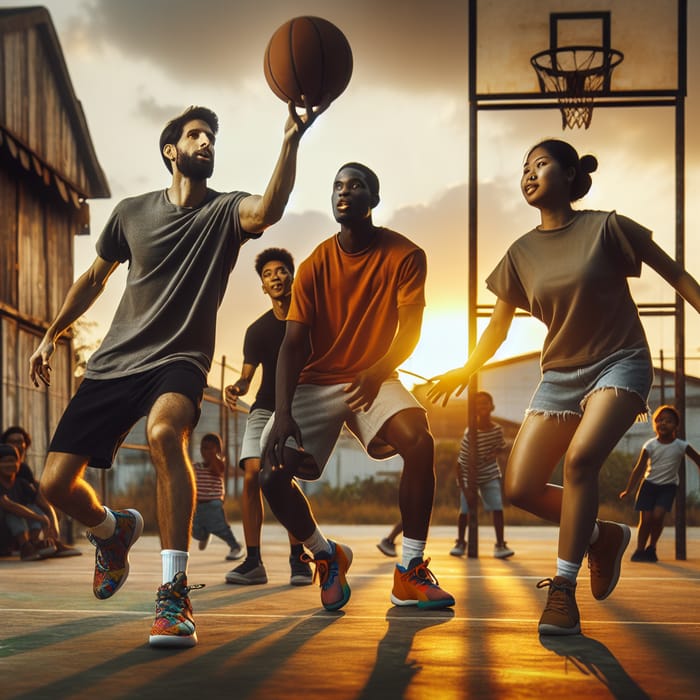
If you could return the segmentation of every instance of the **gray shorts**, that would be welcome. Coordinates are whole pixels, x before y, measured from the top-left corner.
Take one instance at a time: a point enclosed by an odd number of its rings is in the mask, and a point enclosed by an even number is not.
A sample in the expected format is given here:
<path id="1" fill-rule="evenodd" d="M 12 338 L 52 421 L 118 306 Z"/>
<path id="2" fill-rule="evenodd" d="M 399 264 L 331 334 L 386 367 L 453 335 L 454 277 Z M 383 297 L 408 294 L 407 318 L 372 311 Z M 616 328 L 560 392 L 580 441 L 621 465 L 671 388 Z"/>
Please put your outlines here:
<path id="1" fill-rule="evenodd" d="M 377 434 L 389 419 L 403 410 L 414 409 L 425 410 L 399 380 L 392 378 L 383 383 L 375 400 L 367 411 L 354 413 L 348 408 L 346 388 L 348 384 L 324 385 L 301 384 L 297 386 L 292 405 L 292 415 L 299 427 L 303 440 L 304 450 L 311 455 L 322 472 L 332 452 L 343 427 L 347 427 L 363 446 L 370 457 L 381 460 L 397 454 L 396 449 L 378 438 Z M 262 434 L 261 445 L 266 442 L 272 423 L 271 419 Z M 295 448 L 296 444 L 291 439 L 287 446 Z"/>
<path id="2" fill-rule="evenodd" d="M 621 349 L 603 359 L 579 368 L 549 370 L 545 371 L 526 411 L 526 415 L 532 414 L 556 417 L 573 416 L 582 416 L 588 399 L 594 392 L 605 389 L 623 390 L 638 395 L 640 404 L 638 420 L 645 420 L 648 413 L 647 399 L 653 380 L 653 370 L 648 348 Z"/>
<path id="3" fill-rule="evenodd" d="M 503 510 L 502 494 L 501 487 L 501 477 L 496 478 L 478 485 L 478 491 L 485 511 L 494 511 Z M 468 504 L 463 492 L 460 488 L 460 513 L 464 514 L 468 514 Z"/>
<path id="4" fill-rule="evenodd" d="M 261 437 L 264 429 L 272 414 L 272 412 L 266 409 L 258 408 L 248 414 L 239 460 L 239 467 L 243 469 L 243 461 L 249 459 L 259 459 L 261 455 Z"/>

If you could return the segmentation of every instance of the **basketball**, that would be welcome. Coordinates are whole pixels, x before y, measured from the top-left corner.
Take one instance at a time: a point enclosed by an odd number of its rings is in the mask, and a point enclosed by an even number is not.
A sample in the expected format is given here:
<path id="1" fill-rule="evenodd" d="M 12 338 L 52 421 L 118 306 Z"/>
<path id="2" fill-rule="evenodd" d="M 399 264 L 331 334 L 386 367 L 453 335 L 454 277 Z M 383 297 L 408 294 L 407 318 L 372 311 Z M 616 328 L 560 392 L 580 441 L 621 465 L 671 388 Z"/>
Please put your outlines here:
<path id="1" fill-rule="evenodd" d="M 333 101 L 343 92 L 349 83 L 353 67 L 352 51 L 344 34 L 332 23 L 319 17 L 301 16 L 287 21 L 274 32 L 266 48 L 264 58 L 264 75 L 273 93 L 286 102 L 290 100 L 297 106 L 303 107 L 302 95 L 306 96 L 312 106 L 318 106 L 327 93 Z"/>

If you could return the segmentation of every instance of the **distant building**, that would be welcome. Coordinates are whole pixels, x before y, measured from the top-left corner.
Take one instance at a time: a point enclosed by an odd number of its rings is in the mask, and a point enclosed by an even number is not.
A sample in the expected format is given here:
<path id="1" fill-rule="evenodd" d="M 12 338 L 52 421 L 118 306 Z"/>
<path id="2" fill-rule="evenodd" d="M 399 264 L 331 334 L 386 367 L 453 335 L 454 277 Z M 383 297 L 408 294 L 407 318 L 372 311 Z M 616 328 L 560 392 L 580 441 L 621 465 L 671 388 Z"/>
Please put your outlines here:
<path id="1" fill-rule="evenodd" d="M 0 251 L 0 355 L 2 359 L 0 425 L 21 424 L 31 433 L 33 441 L 28 460 L 40 472 L 51 435 L 72 392 L 73 358 L 70 336 L 61 340 L 54 356 L 51 388 L 35 389 L 28 380 L 28 360 L 60 306 L 73 280 L 73 236 L 89 232 L 88 199 L 110 197 L 109 187 L 96 156 L 80 102 L 74 92 L 59 42 L 48 11 L 40 7 L 0 9 Z"/>

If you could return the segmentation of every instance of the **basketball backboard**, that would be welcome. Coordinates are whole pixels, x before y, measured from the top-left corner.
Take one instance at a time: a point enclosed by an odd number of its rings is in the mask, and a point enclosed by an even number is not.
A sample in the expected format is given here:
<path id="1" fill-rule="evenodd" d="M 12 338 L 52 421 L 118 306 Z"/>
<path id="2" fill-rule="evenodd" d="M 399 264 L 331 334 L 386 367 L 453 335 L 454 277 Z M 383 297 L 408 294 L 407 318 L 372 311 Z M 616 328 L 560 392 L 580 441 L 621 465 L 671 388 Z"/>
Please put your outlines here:
<path id="1" fill-rule="evenodd" d="M 531 57 L 540 51 L 563 46 L 603 46 L 609 41 L 609 47 L 620 52 L 625 57 L 615 69 L 606 92 L 611 97 L 624 97 L 630 94 L 672 93 L 686 90 L 679 76 L 679 0 L 474 0 L 475 44 L 476 92 L 480 97 L 495 96 L 518 99 L 541 96 L 536 72 L 531 64 Z"/>

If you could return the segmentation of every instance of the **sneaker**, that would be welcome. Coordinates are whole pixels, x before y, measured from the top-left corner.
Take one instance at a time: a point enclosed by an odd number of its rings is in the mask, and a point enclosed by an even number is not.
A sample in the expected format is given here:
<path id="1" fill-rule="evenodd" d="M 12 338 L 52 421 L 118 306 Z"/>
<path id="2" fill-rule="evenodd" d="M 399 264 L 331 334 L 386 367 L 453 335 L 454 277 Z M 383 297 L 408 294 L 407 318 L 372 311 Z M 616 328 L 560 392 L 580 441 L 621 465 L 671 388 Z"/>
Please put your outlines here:
<path id="1" fill-rule="evenodd" d="M 226 560 L 233 561 L 241 559 L 244 555 L 243 549 L 237 541 L 234 546 L 232 546 L 229 552 L 226 557 Z"/>
<path id="2" fill-rule="evenodd" d="M 32 542 L 26 541 L 21 545 L 20 550 L 20 561 L 36 561 L 42 558 L 35 546 Z"/>
<path id="3" fill-rule="evenodd" d="M 203 588 L 204 584 L 187 585 L 187 578 L 185 572 L 179 572 L 174 575 L 173 581 L 160 586 L 157 593 L 155 619 L 149 637 L 149 645 L 156 647 L 191 647 L 197 645 L 197 638 L 192 608 L 188 595 L 190 590 Z"/>
<path id="4" fill-rule="evenodd" d="M 391 541 L 388 538 L 384 538 L 376 545 L 380 552 L 384 554 L 389 557 L 396 557 L 397 555 L 395 543 Z"/>
<path id="5" fill-rule="evenodd" d="M 496 558 L 503 559 L 508 558 L 514 555 L 514 551 L 507 546 L 507 543 L 504 542 L 503 545 L 494 544 L 494 552 L 493 556 Z"/>
<path id="6" fill-rule="evenodd" d="M 313 582 L 313 576 L 310 565 L 307 561 L 303 561 L 299 556 L 290 555 L 289 559 L 290 567 L 290 585 L 295 586 L 302 586 L 311 585 Z"/>
<path id="7" fill-rule="evenodd" d="M 643 551 L 646 557 L 645 561 L 654 562 L 652 563 L 658 562 L 658 557 L 656 553 L 656 547 L 650 545 Z"/>
<path id="8" fill-rule="evenodd" d="M 622 556 L 630 541 L 631 533 L 627 525 L 606 521 L 598 520 L 599 536 L 595 543 L 588 546 L 588 564 L 590 571 L 590 583 L 593 596 L 598 600 L 603 600 L 611 594 L 617 584 L 620 574 Z"/>
<path id="9" fill-rule="evenodd" d="M 211 539 L 211 534 L 208 534 L 204 539 L 200 539 L 198 542 L 198 548 L 201 552 L 202 551 L 206 549 Z"/>
<path id="10" fill-rule="evenodd" d="M 128 577 L 129 569 L 129 562 L 128 553 L 130 549 L 140 536 L 143 530 L 143 518 L 137 510 L 123 510 L 111 511 L 116 519 L 116 526 L 114 534 L 110 538 L 101 539 L 88 532 L 86 537 L 96 548 L 93 587 L 94 595 L 100 599 L 107 599 L 116 593 L 123 585 Z"/>
<path id="11" fill-rule="evenodd" d="M 423 561 L 419 558 L 414 558 L 407 569 L 397 564 L 394 573 L 394 583 L 391 595 L 391 602 L 398 606 L 407 606 L 414 605 L 421 609 L 436 609 L 450 607 L 455 605 L 455 599 L 448 593 L 440 588 L 438 580 L 428 568 L 429 558 Z"/>
<path id="12" fill-rule="evenodd" d="M 636 549 L 630 557 L 630 561 L 635 562 L 648 562 L 649 560 L 646 550 L 640 549 Z"/>
<path id="13" fill-rule="evenodd" d="M 456 557 L 460 557 L 464 555 L 466 551 L 467 545 L 465 541 L 456 540 L 454 547 L 450 550 L 449 554 Z"/>
<path id="14" fill-rule="evenodd" d="M 317 553 L 314 559 L 305 554 L 302 555 L 301 560 L 315 565 L 315 571 L 312 581 L 318 579 L 321 590 L 321 601 L 324 608 L 330 611 L 340 610 L 350 599 L 351 591 L 345 576 L 352 562 L 353 554 L 352 550 L 346 545 L 329 540 L 331 547 L 331 553 Z"/>
<path id="15" fill-rule="evenodd" d="M 552 578 L 543 579 L 537 583 L 537 588 L 549 587 L 546 605 L 539 622 L 538 631 L 540 635 L 569 635 L 580 634 L 580 617 L 575 598 L 576 583 L 564 577 L 556 576 Z"/>
<path id="16" fill-rule="evenodd" d="M 78 556 L 82 556 L 83 552 L 77 548 L 66 544 L 59 540 L 55 540 L 56 546 L 57 548 L 55 553 L 53 556 L 57 558 Z"/>
<path id="17" fill-rule="evenodd" d="M 44 540 L 40 540 L 33 544 L 40 558 L 47 558 L 51 557 L 55 555 L 57 551 L 57 547 L 55 541 L 49 538 Z"/>
<path id="18" fill-rule="evenodd" d="M 230 571 L 225 576 L 226 582 L 230 584 L 247 585 L 265 584 L 268 580 L 264 565 L 260 561 L 246 559 L 241 565 Z"/>

